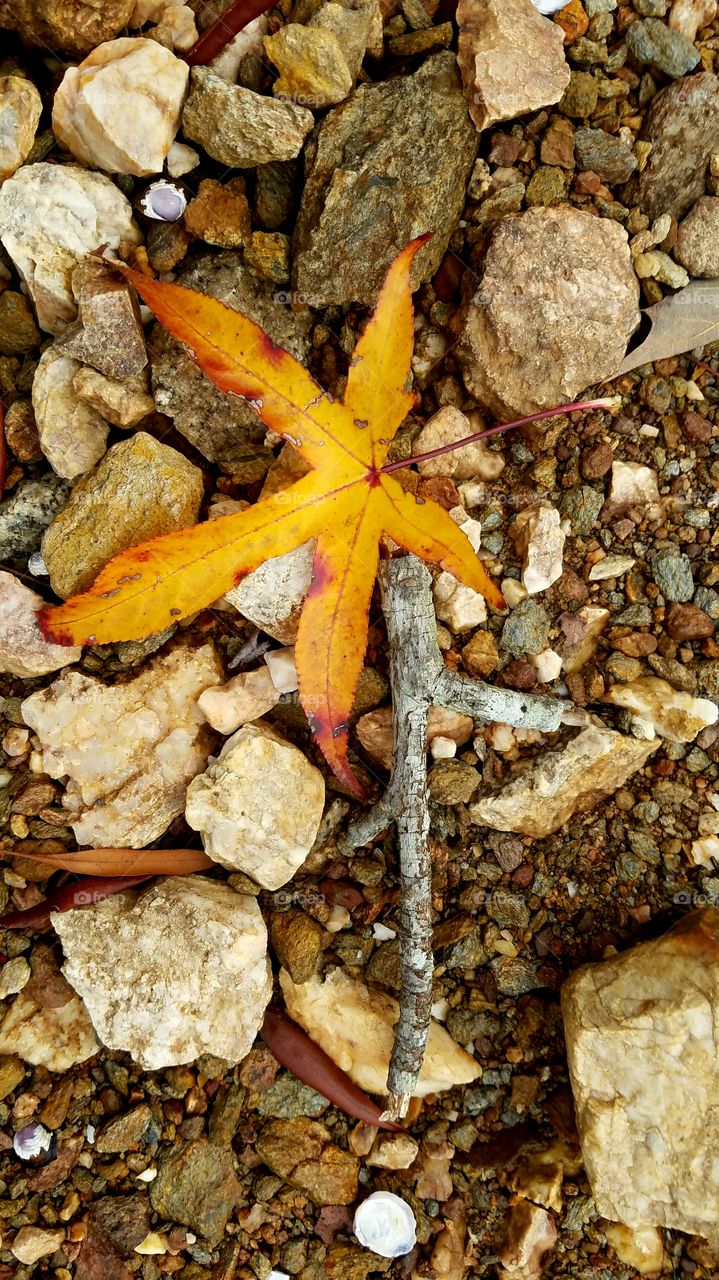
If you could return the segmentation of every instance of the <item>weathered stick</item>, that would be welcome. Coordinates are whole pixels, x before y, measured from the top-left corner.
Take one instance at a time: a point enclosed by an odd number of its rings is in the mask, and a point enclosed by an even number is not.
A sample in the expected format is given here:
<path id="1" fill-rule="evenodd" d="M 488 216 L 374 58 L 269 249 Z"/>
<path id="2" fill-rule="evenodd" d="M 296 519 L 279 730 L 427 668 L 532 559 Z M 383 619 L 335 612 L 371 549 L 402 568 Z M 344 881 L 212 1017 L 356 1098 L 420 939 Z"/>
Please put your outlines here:
<path id="1" fill-rule="evenodd" d="M 557 730 L 571 704 L 547 697 L 533 696 L 495 688 L 446 670 L 439 647 L 429 571 L 413 554 L 385 562 L 380 569 L 380 584 L 388 633 L 393 704 L 393 766 L 390 782 L 382 799 L 351 826 L 346 836 L 350 847 L 358 847 L 374 839 L 393 822 L 397 825 L 401 883 L 401 914 L 400 945 L 402 992 L 388 1079 L 389 1097 L 384 1117 L 393 1121 L 405 1115 L 424 1057 L 431 1016 L 433 970 L 428 796 L 426 766 L 428 712 L 431 706 L 442 706 L 477 718 L 550 733 Z"/>

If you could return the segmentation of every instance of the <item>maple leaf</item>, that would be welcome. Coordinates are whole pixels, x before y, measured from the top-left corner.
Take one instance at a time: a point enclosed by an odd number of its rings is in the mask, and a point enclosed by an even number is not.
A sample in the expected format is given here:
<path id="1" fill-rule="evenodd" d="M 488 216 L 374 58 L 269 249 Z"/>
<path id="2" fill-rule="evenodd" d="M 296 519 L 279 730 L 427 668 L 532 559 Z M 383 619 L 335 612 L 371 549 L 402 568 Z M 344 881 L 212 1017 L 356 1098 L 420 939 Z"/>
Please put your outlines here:
<path id="1" fill-rule="evenodd" d="M 413 349 L 413 313 L 409 275 L 412 262 L 426 235 L 408 244 L 390 266 L 375 309 L 353 353 L 343 400 L 335 403 L 295 358 L 274 343 L 255 322 L 203 294 L 154 280 L 126 267 L 122 271 L 165 327 L 185 345 L 194 360 L 220 389 L 252 399 L 266 424 L 291 442 L 312 469 L 297 483 L 241 512 L 148 541 L 117 556 L 104 568 L 90 590 L 60 606 L 44 608 L 39 615 L 45 637 L 59 643 L 84 644 L 143 638 L 213 603 L 259 565 L 316 537 L 312 581 L 303 606 L 295 648 L 300 698 L 312 730 L 332 770 L 354 796 L 363 794 L 348 761 L 348 724 L 366 647 L 370 603 L 377 570 L 382 536 L 439 565 L 501 609 L 505 603 L 462 530 L 438 503 L 407 493 L 384 467 L 392 439 L 413 404 L 413 396 L 404 390 Z"/>

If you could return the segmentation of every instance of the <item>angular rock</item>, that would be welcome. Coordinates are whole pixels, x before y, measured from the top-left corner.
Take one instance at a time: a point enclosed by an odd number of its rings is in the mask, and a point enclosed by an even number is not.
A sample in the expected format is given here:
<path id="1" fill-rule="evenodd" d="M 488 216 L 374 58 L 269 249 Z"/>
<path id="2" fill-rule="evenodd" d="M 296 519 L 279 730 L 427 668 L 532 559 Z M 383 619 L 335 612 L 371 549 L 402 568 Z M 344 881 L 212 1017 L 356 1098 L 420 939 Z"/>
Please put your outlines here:
<path id="1" fill-rule="evenodd" d="M 189 77 L 188 65 L 155 41 L 142 38 L 122 38 L 101 44 L 78 66 L 68 68 L 55 96 L 52 119 L 54 134 L 59 144 L 86 166 L 111 172 L 145 176 L 160 173 L 179 127 L 180 115 Z"/>
<path id="2" fill-rule="evenodd" d="M 247 619 L 284 644 L 291 644 L 296 639 L 302 605 L 311 582 L 315 543 L 313 539 L 293 551 L 270 559 L 242 580 L 240 584 L 226 594 L 225 599 Z"/>
<path id="3" fill-rule="evenodd" d="M 123 1152 L 135 1149 L 141 1144 L 143 1135 L 152 1121 L 152 1112 L 148 1104 L 140 1104 L 103 1127 L 96 1137 L 95 1144 L 96 1150 L 102 1154 Z"/>
<path id="4" fill-rule="evenodd" d="M 202 473 L 180 453 L 143 432 L 113 445 L 96 469 L 76 484 L 66 505 L 45 532 L 42 544 L 42 554 L 49 572 L 52 588 L 63 599 L 90 587 L 102 567 L 122 551 L 144 540 L 192 525 L 197 519 L 204 491 Z"/>
<path id="5" fill-rule="evenodd" d="M 551 624 L 549 616 L 543 606 L 534 600 L 522 599 L 506 619 L 501 634 L 501 648 L 516 657 L 539 654 L 547 647 Z"/>
<path id="6" fill-rule="evenodd" d="M 153 392 L 158 409 L 173 418 L 175 426 L 203 455 L 229 473 L 251 480 L 265 473 L 268 451 L 264 444 L 266 427 L 249 401 L 239 396 L 228 396 L 217 389 L 192 361 L 183 347 L 161 326 L 157 324 L 150 340 Z M 243 263 L 239 255 L 231 253 L 202 255 L 178 276 L 177 283 L 204 293 L 245 314 L 262 326 L 276 344 L 285 348 L 301 361 L 306 359 L 309 348 L 308 336 L 311 323 L 310 311 L 277 305 L 273 284 L 258 279 Z"/>
<path id="7" fill-rule="evenodd" d="M 263 40 L 264 51 L 280 75 L 273 85 L 273 93 L 280 98 L 285 97 L 304 106 L 319 109 L 336 104 L 346 98 L 352 87 L 353 79 L 336 35 L 326 28 L 289 23 Z"/>
<path id="8" fill-rule="evenodd" d="M 502 1267 L 499 1273 L 500 1280 L 538 1280 L 546 1267 L 557 1238 L 557 1228 L 553 1216 L 545 1209 L 524 1199 L 519 1199 L 510 1207 L 506 1237 L 499 1254 Z"/>
<path id="9" fill-rule="evenodd" d="M 41 340 L 39 331 L 35 324 L 32 311 L 26 298 L 21 294 L 12 290 L 6 290 L 0 294 L 0 353 L 14 355 L 24 354 L 39 346 Z"/>
<path id="10" fill-rule="evenodd" d="M 561 651 L 563 669 L 569 674 L 579 671 L 594 655 L 598 647 L 599 639 L 610 619 L 610 612 L 605 607 L 588 605 L 582 607 L 575 613 L 566 613 L 560 617 L 559 624 L 566 638 Z"/>
<path id="11" fill-rule="evenodd" d="M 699 199 L 679 226 L 676 243 L 673 252 L 676 259 L 693 277 L 714 279 L 719 277 L 719 198 L 704 196 Z"/>
<path id="12" fill-rule="evenodd" d="M 0 670 L 24 678 L 30 678 L 48 673 L 78 661 L 83 653 L 79 646 L 62 646 L 46 642 L 40 631 L 36 614 L 45 602 L 42 598 L 10 573 L 0 571 Z"/>
<path id="13" fill-rule="evenodd" d="M 182 124 L 184 135 L 201 146 L 215 160 L 232 167 L 248 168 L 274 161 L 289 161 L 300 153 L 305 138 L 315 123 L 310 111 L 292 102 L 279 102 L 236 84 L 229 84 L 206 67 L 193 67 L 191 77 L 191 90 L 183 111 Z"/>
<path id="14" fill-rule="evenodd" d="M 142 237 L 133 219 L 130 203 L 108 177 L 74 165 L 61 165 L 39 162 L 20 169 L 0 187 L 0 239 L 26 284 L 37 311 L 38 325 L 49 333 L 60 334 L 76 317 L 77 311 L 72 292 L 72 274 L 80 259 L 104 244 L 114 250 L 122 240 L 139 245 Z"/>
<path id="15" fill-rule="evenodd" d="M 107 377 L 122 378 L 139 374 L 148 365 L 144 333 L 136 300 L 128 285 L 118 278 L 104 261 L 92 257 L 81 263 L 73 273 L 72 282 L 74 294 L 78 302 L 79 318 L 77 324 L 70 326 L 57 341 L 56 349 L 86 364 Z"/>
<path id="16" fill-rule="evenodd" d="M 523 510 L 516 519 L 510 531 L 515 540 L 518 552 L 523 556 L 522 584 L 530 596 L 546 590 L 561 576 L 563 569 L 563 552 L 566 535 L 561 526 L 561 519 L 559 511 L 546 502 L 538 502 Z"/>
<path id="17" fill-rule="evenodd" d="M 10 1248 L 14 1257 L 23 1265 L 32 1265 L 41 1258 L 55 1252 L 61 1245 L 65 1237 L 65 1231 L 62 1227 L 51 1229 L 46 1229 L 34 1226 L 23 1226 L 16 1234 Z"/>
<path id="18" fill-rule="evenodd" d="M 24 43 L 40 48 L 44 54 L 66 55 L 72 58 L 82 58 L 100 43 L 113 37 L 129 22 L 135 0 L 102 0 L 101 4 L 93 0 L 0 0 L 0 26 L 19 32 Z"/>
<path id="19" fill-rule="evenodd" d="M 613 687 L 604 699 L 613 705 L 623 707 L 642 719 L 660 736 L 672 742 L 690 742 L 705 728 L 716 723 L 719 718 L 719 709 L 715 702 L 676 690 L 666 681 L 654 676 L 644 676 L 627 684 Z"/>
<path id="20" fill-rule="evenodd" d="M 558 102 L 569 84 L 570 70 L 563 52 L 564 35 L 560 27 L 541 15 L 531 0 L 459 0 L 456 17 L 459 28 L 458 60 L 470 113 L 479 130 Z"/>
<path id="21" fill-rule="evenodd" d="M 669 27 L 685 36 L 690 42 L 695 40 L 698 29 L 712 22 L 717 12 L 717 0 L 673 0 L 668 22 Z"/>
<path id="22" fill-rule="evenodd" d="M 496 479 L 505 466 L 501 453 L 489 449 L 483 440 L 440 456 L 417 464 L 421 476 L 430 477 L 442 475 L 454 477 L 458 481 L 478 479 L 489 480 Z M 448 405 L 438 410 L 425 424 L 414 441 L 413 453 L 429 452 L 438 447 L 461 440 L 472 434 L 476 429 L 466 416 L 454 406 Z"/>
<path id="23" fill-rule="evenodd" d="M 443 571 L 436 578 L 433 587 L 433 595 L 436 615 L 439 620 L 447 625 L 453 634 L 461 634 L 473 629 L 486 621 L 487 613 L 484 597 L 479 593 L 459 582 L 451 573 Z"/>
<path id="24" fill-rule="evenodd" d="M 74 390 L 81 399 L 114 426 L 124 429 L 136 426 L 142 419 L 155 410 L 155 403 L 148 390 L 148 376 L 144 371 L 126 379 L 109 378 L 91 368 L 83 367 L 78 371 L 73 381 Z"/>
<path id="25" fill-rule="evenodd" d="M 322 774 L 293 746 L 262 723 L 245 725 L 226 741 L 218 758 L 188 786 L 185 816 L 190 828 L 201 832 L 206 853 L 226 868 L 244 871 L 268 889 L 277 889 L 289 881 L 306 858 L 318 832 L 322 816 L 325 790 Z"/>
<path id="26" fill-rule="evenodd" d="M 582 169 L 595 173 L 603 180 L 611 184 L 627 182 L 637 167 L 636 158 L 626 143 L 601 129 L 581 127 L 577 129 L 574 138 L 575 153 L 578 164 Z"/>
<path id="27" fill-rule="evenodd" d="M 238 248 L 250 242 L 250 212 L 245 190 L 244 178 L 235 178 L 224 184 L 211 179 L 206 179 L 200 182 L 197 194 L 185 210 L 184 225 L 190 234 L 210 244 L 225 248 Z"/>
<path id="28" fill-rule="evenodd" d="M 33 145 L 42 110 L 42 99 L 35 85 L 24 77 L 10 75 L 0 77 L 0 181 L 9 177 L 23 164 Z"/>
<path id="29" fill-rule="evenodd" d="M 54 914 L 52 919 L 63 945 L 65 974 L 72 986 L 85 997 L 95 1029 L 107 1047 L 126 1051 L 148 1071 L 193 1061 L 205 1052 L 235 1063 L 249 1052 L 272 992 L 266 929 L 256 900 L 208 877 L 175 877 L 160 881 L 146 889 L 125 892 L 88 907 Z"/>
<path id="30" fill-rule="evenodd" d="M 413 287 L 430 278 L 439 266 L 463 206 L 467 181 L 475 158 L 476 135 L 460 89 L 454 55 L 448 52 L 432 56 L 412 75 L 358 87 L 347 101 L 327 114 L 308 148 L 305 185 L 293 245 L 294 287 L 310 305 L 353 302 L 373 303 L 391 260 L 416 235 L 431 230 L 433 239 L 417 253 L 412 276 Z M 452 165 L 446 164 L 446 155 L 452 154 Z"/>
<path id="31" fill-rule="evenodd" d="M 712 73 L 702 72 L 696 75 L 684 78 L 662 90 L 653 99 L 645 118 L 640 137 L 651 144 L 652 148 L 643 171 L 632 180 L 622 194 L 625 204 L 637 203 L 651 219 L 667 212 L 680 219 L 704 193 L 706 168 L 711 155 L 719 150 L 719 79 Z"/>
<path id="32" fill-rule="evenodd" d="M 308 981 L 313 977 L 321 948 L 323 932 L 322 927 L 317 921 L 298 908 L 291 908 L 286 911 L 273 911 L 270 929 L 270 942 L 283 968 L 287 970 L 293 982 L 300 983 Z"/>
<path id="33" fill-rule="evenodd" d="M 361 716 L 357 724 L 357 732 L 360 743 L 372 760 L 388 770 L 391 768 L 393 744 L 392 707 L 382 707 Z M 468 742 L 472 735 L 474 727 L 472 718 L 452 710 L 438 707 L 430 707 L 428 715 L 428 744 L 430 748 L 437 737 L 451 740 L 459 747 Z"/>
<path id="34" fill-rule="evenodd" d="M 335 969 L 323 980 L 315 976 L 303 984 L 295 984 L 285 970 L 280 972 L 280 982 L 288 1012 L 349 1076 L 361 1088 L 371 1093 L 382 1095 L 387 1094 L 387 1075 L 393 1039 L 393 1028 L 399 1013 L 398 1001 L 387 994 L 368 987 L 352 978 L 343 969 Z M 414 1095 L 419 1097 L 473 1081 L 481 1072 L 479 1065 L 458 1045 L 438 1022 L 431 1021 L 427 1050 Z"/>
<path id="35" fill-rule="evenodd" d="M 275 1120 L 265 1125 L 256 1142 L 257 1153 L 265 1164 L 281 1177 L 299 1187 L 318 1205 L 351 1204 L 356 1197 L 358 1189 L 359 1162 L 356 1156 L 343 1151 L 332 1143 L 330 1130 L 321 1122 L 305 1118 L 297 1118 L 286 1120 Z"/>
<path id="36" fill-rule="evenodd" d="M 336 37 L 353 81 L 357 78 L 367 49 L 373 18 L 373 5 L 363 3 L 354 8 L 328 0 L 317 11 L 309 21 L 308 26 L 329 30 Z"/>
<path id="37" fill-rule="evenodd" d="M 639 321 L 639 285 L 633 269 L 625 230 L 612 220 L 596 218 L 580 210 L 564 207 L 556 209 L 538 208 L 502 220 L 495 229 L 484 261 L 484 274 L 478 288 L 458 317 L 459 344 L 455 348 L 467 387 L 477 399 L 505 420 L 575 399 L 581 391 L 609 376 L 621 361 L 628 340 Z"/>
<path id="38" fill-rule="evenodd" d="M 237 1178 L 231 1149 L 219 1147 L 203 1137 L 168 1151 L 159 1161 L 157 1178 L 150 1185 L 150 1200 L 154 1211 L 166 1220 L 183 1223 L 214 1246 L 222 1239 L 227 1221 L 239 1199 L 241 1189 Z"/>
<path id="39" fill-rule="evenodd" d="M 143 848 L 157 838 L 183 810 L 187 785 L 206 763 L 209 741 L 196 702 L 200 692 L 222 679 L 220 663 L 209 644 L 193 651 L 188 645 L 181 645 L 154 658 L 129 682 L 106 687 L 99 679 L 76 672 L 65 673 L 50 686 L 26 699 L 22 705 L 23 718 L 40 738 L 44 771 L 54 778 L 69 778 L 62 802 L 79 843 L 87 846 Z"/>
<path id="40" fill-rule="evenodd" d="M 631 24 L 627 29 L 626 40 L 632 55 L 637 63 L 651 65 L 669 76 L 676 78 L 684 76 L 700 62 L 700 54 L 692 42 L 679 32 L 667 26 L 659 17 L 647 17 Z"/>
<path id="41" fill-rule="evenodd" d="M 32 401 L 41 448 L 57 475 L 65 479 L 74 479 L 89 472 L 105 454 L 109 425 L 94 408 L 78 397 L 73 384 L 81 366 L 78 361 L 63 354 L 53 345 L 42 354 L 33 380 Z"/>
<path id="42" fill-rule="evenodd" d="M 4 1013 L 0 1027 L 0 1054 L 13 1053 L 32 1065 L 46 1067 L 49 1071 L 63 1072 L 93 1056 L 101 1047 L 93 1028 L 88 1011 L 80 997 L 71 995 L 62 1005 L 46 1007 L 37 1002 L 28 986 L 16 996 Z"/>
<path id="43" fill-rule="evenodd" d="M 716 624 L 714 619 L 695 604 L 671 604 L 666 612 L 664 628 L 673 639 L 679 642 L 686 640 L 699 639 L 713 635 Z"/>
<path id="44" fill-rule="evenodd" d="M 560 750 L 544 752 L 536 758 L 522 774 L 504 786 L 501 792 L 483 797 L 469 806 L 470 817 L 479 825 L 541 838 L 556 831 L 575 814 L 587 811 L 624 784 L 646 761 L 658 745 L 658 741 L 641 741 L 612 731 L 591 726 L 583 730 Z"/>
<path id="45" fill-rule="evenodd" d="M 21 483 L 11 496 L 0 503 L 0 560 L 25 560 L 39 548 L 41 536 L 58 511 L 64 506 L 70 491 L 70 486 L 56 475 L 51 473 L 37 480 L 27 480 Z"/>
<path id="46" fill-rule="evenodd" d="M 578 970 L 562 988 L 562 1008 L 571 1079 L 584 1162 L 599 1214 L 636 1228 L 656 1225 L 706 1237 L 716 1248 L 719 1238 L 713 1191 L 717 1183 L 714 1153 L 716 1147 L 718 1103 L 716 1012 L 719 999 L 719 911 L 707 906 L 684 917 L 674 929 L 656 940 L 633 946 L 619 956 Z"/>

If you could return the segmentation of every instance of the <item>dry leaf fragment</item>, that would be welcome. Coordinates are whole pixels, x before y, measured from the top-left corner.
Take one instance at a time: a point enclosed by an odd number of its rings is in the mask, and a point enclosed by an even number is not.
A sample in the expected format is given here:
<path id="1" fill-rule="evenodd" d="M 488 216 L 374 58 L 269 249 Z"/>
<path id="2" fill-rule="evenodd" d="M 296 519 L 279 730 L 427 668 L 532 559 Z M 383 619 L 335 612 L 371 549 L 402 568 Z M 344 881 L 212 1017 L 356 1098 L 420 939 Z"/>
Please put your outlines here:
<path id="1" fill-rule="evenodd" d="M 627 355 L 612 377 L 616 378 L 643 364 L 670 358 L 709 344 L 719 340 L 719 280 L 696 280 L 674 294 L 647 308 L 644 314 L 651 318 L 652 328 L 648 338 Z"/>

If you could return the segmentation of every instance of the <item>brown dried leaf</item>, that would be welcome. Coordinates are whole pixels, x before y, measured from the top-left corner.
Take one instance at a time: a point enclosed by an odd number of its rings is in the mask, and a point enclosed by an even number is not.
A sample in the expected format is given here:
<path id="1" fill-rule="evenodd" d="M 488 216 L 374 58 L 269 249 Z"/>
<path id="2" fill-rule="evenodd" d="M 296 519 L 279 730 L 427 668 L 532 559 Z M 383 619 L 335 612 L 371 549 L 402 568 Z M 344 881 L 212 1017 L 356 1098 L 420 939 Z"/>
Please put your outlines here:
<path id="1" fill-rule="evenodd" d="M 54 854 L 32 854 L 23 852 L 23 857 L 43 864 L 49 868 L 60 869 L 83 875 L 106 876 L 110 877 L 130 875 L 184 875 L 211 868 L 215 864 L 201 851 L 184 849 L 144 850 L 125 848 L 101 848 Z"/>
<path id="2" fill-rule="evenodd" d="M 647 308 L 645 314 L 652 320 L 652 329 L 646 340 L 628 354 L 613 376 L 617 378 L 642 364 L 672 357 L 719 340 L 719 280 L 695 280 L 678 292 Z"/>

